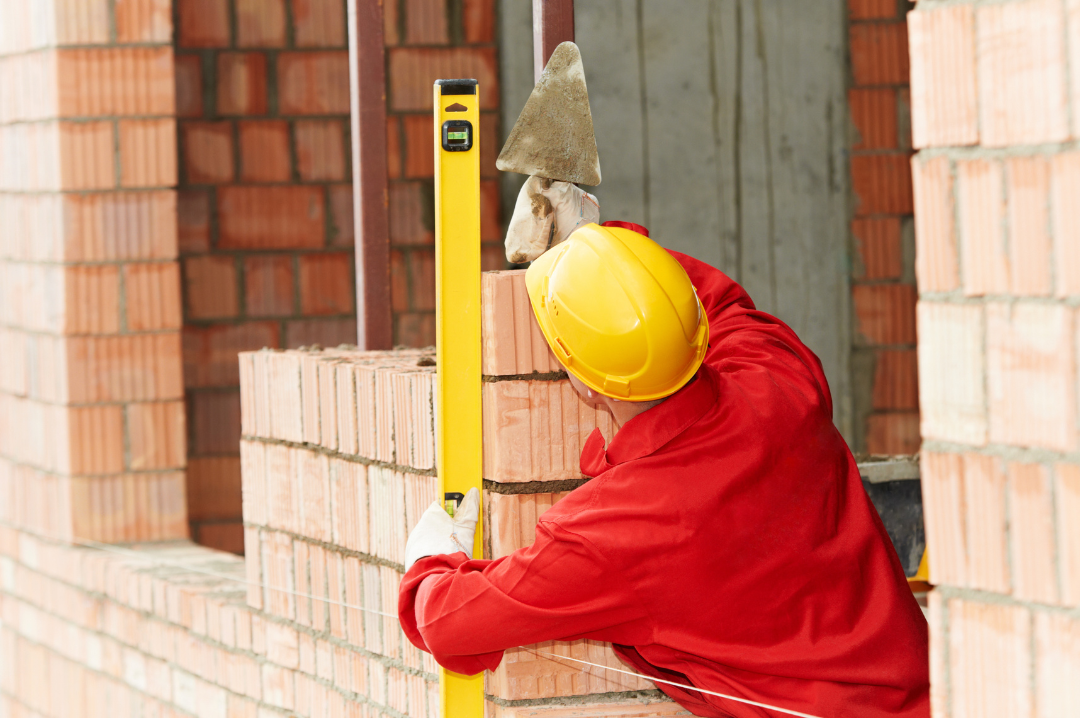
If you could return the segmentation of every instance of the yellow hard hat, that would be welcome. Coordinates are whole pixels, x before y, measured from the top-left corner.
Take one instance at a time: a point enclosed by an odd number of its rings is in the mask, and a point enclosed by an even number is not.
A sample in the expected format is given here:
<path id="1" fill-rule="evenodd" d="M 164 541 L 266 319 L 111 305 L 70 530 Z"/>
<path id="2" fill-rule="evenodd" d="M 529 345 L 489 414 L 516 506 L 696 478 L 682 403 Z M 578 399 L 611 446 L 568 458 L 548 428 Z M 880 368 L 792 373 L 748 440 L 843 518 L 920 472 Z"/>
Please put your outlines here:
<path id="1" fill-rule="evenodd" d="M 605 226 L 590 223 L 573 232 L 566 241 L 538 257 L 526 272 L 526 287 L 541 330 L 559 361 L 587 386 L 604 395 L 627 401 L 646 401 L 666 397 L 676 392 L 694 376 L 706 353 L 709 338 L 708 319 L 685 270 L 669 253 L 646 235 L 627 228 L 631 223 L 612 223 Z"/>

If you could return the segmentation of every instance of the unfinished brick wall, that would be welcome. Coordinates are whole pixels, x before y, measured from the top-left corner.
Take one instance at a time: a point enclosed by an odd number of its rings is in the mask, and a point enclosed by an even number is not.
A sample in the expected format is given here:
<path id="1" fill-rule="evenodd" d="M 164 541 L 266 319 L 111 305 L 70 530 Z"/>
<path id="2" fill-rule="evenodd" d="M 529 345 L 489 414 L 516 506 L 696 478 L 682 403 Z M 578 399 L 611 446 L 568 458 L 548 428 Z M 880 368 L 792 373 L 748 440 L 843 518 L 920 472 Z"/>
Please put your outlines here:
<path id="1" fill-rule="evenodd" d="M 0 292 L 0 521 L 49 537 L 123 541 L 185 537 L 185 416 L 182 387 L 177 229 L 173 58 L 169 0 L 37 0 L 0 3 Z"/>
<path id="2" fill-rule="evenodd" d="M 435 344 L 434 177 L 434 136 L 432 106 L 432 85 L 438 78 L 474 78 L 479 81 L 481 107 L 479 131 L 481 179 L 481 226 L 483 270 L 497 270 L 506 266 L 501 242 L 500 191 L 495 160 L 502 145 L 498 127 L 501 98 L 495 28 L 495 0 L 387 0 L 384 5 L 384 36 L 387 47 L 387 137 L 389 160 L 389 226 L 391 246 L 391 280 L 395 346 L 424 347 Z"/>
<path id="3" fill-rule="evenodd" d="M 1074 609 L 1080 606 L 1080 469 L 1077 459 L 1077 295 L 1080 290 L 1080 151 L 1080 3 L 1075 0 L 1017 0 L 999 3 L 920 3 L 909 19 L 912 60 L 912 110 L 914 145 L 921 149 L 913 161 L 916 218 L 920 395 L 923 434 L 922 477 L 931 578 L 938 587 L 930 596 L 932 705 L 936 716 L 1023 715 L 1075 715 L 1080 713 L 1080 625 Z"/>
<path id="4" fill-rule="evenodd" d="M 851 83 L 847 99 L 855 133 L 851 150 L 851 177 L 854 194 L 852 295 L 855 319 L 855 343 L 852 366 L 855 376 L 857 425 L 853 448 L 874 454 L 912 454 L 920 445 L 915 337 L 915 312 L 914 227 L 909 162 L 911 147 L 907 27 L 904 18 L 910 6 L 909 0 L 849 0 Z"/>
<path id="5" fill-rule="evenodd" d="M 349 74 L 345 0 L 175 0 L 176 82 L 180 164 L 179 216 L 184 306 L 184 376 L 189 418 L 188 515 L 197 542 L 243 553 L 239 470 L 240 404 L 237 352 L 250 349 L 356 342 L 350 135 Z"/>

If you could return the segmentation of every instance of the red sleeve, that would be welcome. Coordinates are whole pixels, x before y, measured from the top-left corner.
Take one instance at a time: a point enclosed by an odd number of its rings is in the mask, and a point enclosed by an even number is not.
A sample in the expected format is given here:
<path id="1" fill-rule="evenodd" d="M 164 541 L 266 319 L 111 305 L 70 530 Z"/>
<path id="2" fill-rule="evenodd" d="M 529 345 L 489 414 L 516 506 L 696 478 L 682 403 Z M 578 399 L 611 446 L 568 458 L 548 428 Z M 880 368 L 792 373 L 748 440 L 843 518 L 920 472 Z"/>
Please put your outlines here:
<path id="1" fill-rule="evenodd" d="M 553 639 L 568 640 L 589 637 L 625 643 L 648 641 L 642 634 L 644 611 L 624 582 L 620 582 L 602 556 L 588 541 L 554 523 L 540 520 L 534 544 L 498 560 L 470 560 L 462 553 L 421 558 L 406 574 L 399 588 L 399 620 L 408 639 L 419 648 L 432 653 L 442 667 L 468 675 L 499 666 L 503 650 Z"/>
<path id="2" fill-rule="evenodd" d="M 739 366 L 753 365 L 770 371 L 775 378 L 784 377 L 799 384 L 801 392 L 810 394 L 821 401 L 828 416 L 832 415 L 831 395 L 819 358 L 798 339 L 794 331 L 778 319 L 757 309 L 752 300 L 741 286 L 721 271 L 688 255 L 669 250 L 670 254 L 683 266 L 696 290 L 709 319 L 710 341 L 705 363 L 723 371 Z"/>

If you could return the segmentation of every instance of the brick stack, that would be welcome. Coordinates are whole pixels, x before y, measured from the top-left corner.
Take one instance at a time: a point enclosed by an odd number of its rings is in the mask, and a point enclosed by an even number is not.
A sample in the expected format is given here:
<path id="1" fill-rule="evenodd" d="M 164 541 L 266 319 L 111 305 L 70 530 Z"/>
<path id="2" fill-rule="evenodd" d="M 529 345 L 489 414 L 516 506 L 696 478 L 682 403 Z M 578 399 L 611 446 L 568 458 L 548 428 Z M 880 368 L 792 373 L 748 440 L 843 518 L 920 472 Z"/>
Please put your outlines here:
<path id="1" fill-rule="evenodd" d="M 389 226 L 391 246 L 391 278 L 395 344 L 418 348 L 435 344 L 434 173 L 433 82 L 440 78 L 476 78 L 480 85 L 481 114 L 478 131 L 481 156 L 481 224 L 483 269 L 494 270 L 505 267 L 501 230 L 499 181 L 495 161 L 501 146 L 498 128 L 500 103 L 499 70 L 497 54 L 495 0 L 386 0 L 384 37 L 387 48 L 387 134 L 389 169 Z"/>
<path id="2" fill-rule="evenodd" d="M 935 715 L 1080 715 L 1076 681 L 1080 666 L 1080 525 L 1080 472 L 1077 421 L 1077 299 L 1080 292 L 1080 151 L 1080 3 L 1075 0 L 1016 0 L 1002 3 L 921 3 L 909 17 L 912 55 L 912 111 L 914 143 L 921 150 L 913 161 L 917 230 L 918 322 L 923 444 L 922 477 L 931 577 L 938 588 L 930 597 L 932 702 Z"/>
<path id="3" fill-rule="evenodd" d="M 181 379 L 180 302 L 177 233 L 173 59 L 169 0 L 40 0 L 0 3 L 0 291 L 0 520 L 54 538 L 83 537 L 107 542 L 185 537 L 185 415 Z"/>
<path id="4" fill-rule="evenodd" d="M 852 289 L 855 320 L 855 341 L 853 363 L 856 373 L 859 426 L 854 445 L 858 450 L 876 454 L 908 454 L 917 452 L 920 443 L 915 339 L 915 289 L 911 179 L 908 160 L 911 154 L 908 43 L 904 17 L 909 5 L 908 0 L 849 0 L 852 83 L 848 96 L 855 135 L 851 149 L 851 175 L 855 198 L 852 234 L 854 240 Z"/>
<path id="5" fill-rule="evenodd" d="M 235 552 L 244 551 L 240 503 L 238 352 L 265 347 L 293 347 L 317 343 L 328 345 L 356 341 L 351 170 L 349 143 L 349 72 L 344 0 L 176 0 L 176 88 L 180 159 L 179 234 L 183 273 L 184 321 L 184 377 L 191 423 L 188 489 L 192 534 L 201 543 Z"/>

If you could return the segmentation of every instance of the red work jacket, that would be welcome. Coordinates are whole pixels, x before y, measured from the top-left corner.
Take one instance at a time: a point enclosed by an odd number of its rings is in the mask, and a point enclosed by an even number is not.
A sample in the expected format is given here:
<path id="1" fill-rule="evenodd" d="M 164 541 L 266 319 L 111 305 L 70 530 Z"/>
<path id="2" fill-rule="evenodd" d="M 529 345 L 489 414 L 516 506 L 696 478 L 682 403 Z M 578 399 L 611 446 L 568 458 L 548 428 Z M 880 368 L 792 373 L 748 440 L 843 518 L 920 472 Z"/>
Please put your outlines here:
<path id="1" fill-rule="evenodd" d="M 505 649 L 547 640 L 587 638 L 611 642 L 622 659 L 644 674 L 819 716 L 929 715 L 928 630 L 885 529 L 862 486 L 856 463 L 833 423 L 830 393 L 818 359 L 785 324 L 757 309 L 742 288 L 718 270 L 682 254 L 672 253 L 688 272 L 710 319 L 710 350 L 699 374 L 673 397 L 627 422 L 606 447 L 598 430 L 588 440 L 581 459 L 582 472 L 594 478 L 557 503 L 538 520 L 535 544 L 497 560 L 469 559 L 462 553 L 421 558 L 406 574 L 400 586 L 399 617 L 408 639 L 448 669 L 470 674 L 497 667 Z M 660 688 L 691 712 L 706 716 L 785 716 L 761 708 L 662 684 Z"/>

